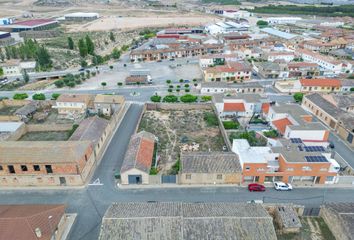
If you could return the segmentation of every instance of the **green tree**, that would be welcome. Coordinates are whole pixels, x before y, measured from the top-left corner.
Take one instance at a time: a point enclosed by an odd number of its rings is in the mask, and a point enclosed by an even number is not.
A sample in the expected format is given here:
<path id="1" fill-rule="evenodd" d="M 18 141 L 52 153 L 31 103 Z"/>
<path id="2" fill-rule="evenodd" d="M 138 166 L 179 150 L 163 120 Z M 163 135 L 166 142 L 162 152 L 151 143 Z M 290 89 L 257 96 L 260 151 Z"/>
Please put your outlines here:
<path id="1" fill-rule="evenodd" d="M 27 84 L 29 82 L 30 78 L 26 70 L 24 70 L 23 75 L 23 79 Z"/>
<path id="2" fill-rule="evenodd" d="M 94 55 L 95 48 L 94 44 L 89 35 L 86 35 L 85 40 L 87 48 L 87 50 L 88 54 L 93 55 Z"/>
<path id="3" fill-rule="evenodd" d="M 199 97 L 189 94 L 187 94 L 182 96 L 181 95 L 180 100 L 185 103 L 189 103 L 196 102 L 198 98 Z"/>
<path id="4" fill-rule="evenodd" d="M 102 87 L 104 87 L 108 84 L 106 82 L 101 82 Z"/>
<path id="5" fill-rule="evenodd" d="M 122 82 L 118 82 L 117 84 L 118 86 L 122 86 L 124 84 Z"/>
<path id="6" fill-rule="evenodd" d="M 32 98 L 34 100 L 45 100 L 46 98 L 44 94 L 42 93 L 37 93 L 33 95 Z"/>
<path id="7" fill-rule="evenodd" d="M 86 60 L 85 59 L 81 59 L 80 64 L 82 68 L 84 68 L 88 66 L 88 64 Z"/>
<path id="8" fill-rule="evenodd" d="M 4 75 L 4 72 L 2 67 L 0 67 L 0 77 Z"/>
<path id="9" fill-rule="evenodd" d="M 294 100 L 297 102 L 302 102 L 302 101 L 304 94 L 299 92 L 297 94 L 296 92 L 293 96 Z"/>
<path id="10" fill-rule="evenodd" d="M 114 33 L 112 32 L 110 32 L 109 37 L 112 42 L 113 42 L 117 41 L 115 39 Z"/>
<path id="11" fill-rule="evenodd" d="M 185 81 L 182 79 L 180 79 L 179 82 L 182 83 Z"/>
<path id="12" fill-rule="evenodd" d="M 265 27 L 268 26 L 268 22 L 263 20 L 259 20 L 258 22 L 257 20 L 257 26 L 261 27 Z"/>
<path id="13" fill-rule="evenodd" d="M 37 69 L 42 70 L 47 70 L 51 69 L 52 65 L 52 61 L 50 56 L 47 50 L 44 46 L 39 46 L 36 52 L 36 55 Z"/>
<path id="14" fill-rule="evenodd" d="M 168 95 L 163 98 L 163 102 L 173 103 L 178 101 L 178 97 L 174 95 Z"/>
<path id="15" fill-rule="evenodd" d="M 110 70 L 113 70 L 114 66 L 113 68 L 113 65 L 111 65 L 109 66 Z"/>
<path id="16" fill-rule="evenodd" d="M 170 80 L 166 80 L 167 85 L 168 84 L 171 84 L 172 81 Z"/>
<path id="17" fill-rule="evenodd" d="M 223 125 L 225 129 L 238 129 L 239 127 L 239 123 L 232 121 L 223 121 Z"/>
<path id="18" fill-rule="evenodd" d="M 88 49 L 86 43 L 83 39 L 80 39 L 78 43 L 79 52 L 81 57 L 86 57 L 88 53 Z"/>
<path id="19" fill-rule="evenodd" d="M 54 82 L 55 86 L 58 88 L 62 88 L 65 84 L 63 80 L 58 80 Z"/>
<path id="20" fill-rule="evenodd" d="M 75 49 L 74 48 L 74 42 L 72 38 L 70 37 L 69 36 L 67 40 L 68 42 L 68 48 L 71 50 Z"/>
<path id="21" fill-rule="evenodd" d="M 51 97 L 52 100 L 57 100 L 59 98 L 60 94 L 58 93 L 53 93 Z"/>
<path id="22" fill-rule="evenodd" d="M 26 93 L 16 93 L 15 95 L 14 93 L 13 99 L 16 100 L 23 100 L 27 98 L 28 98 L 28 94 Z"/>
<path id="23" fill-rule="evenodd" d="M 121 52 L 116 48 L 114 48 L 112 52 L 112 54 L 111 54 L 113 59 L 119 59 L 121 55 Z"/>
<path id="24" fill-rule="evenodd" d="M 161 99 L 162 97 L 156 94 L 152 96 L 151 95 L 150 100 L 153 102 L 161 102 Z"/>

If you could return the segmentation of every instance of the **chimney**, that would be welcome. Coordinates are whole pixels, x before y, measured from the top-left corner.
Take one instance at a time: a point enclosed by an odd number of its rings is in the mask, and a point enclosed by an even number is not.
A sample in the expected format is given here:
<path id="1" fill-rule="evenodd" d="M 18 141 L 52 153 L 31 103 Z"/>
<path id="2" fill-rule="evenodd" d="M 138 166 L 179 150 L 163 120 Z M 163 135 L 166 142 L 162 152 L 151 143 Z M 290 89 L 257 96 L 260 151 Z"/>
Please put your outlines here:
<path id="1" fill-rule="evenodd" d="M 42 236 L 42 234 L 40 228 L 36 228 L 35 231 L 35 235 L 36 233 L 37 238 L 41 238 Z"/>

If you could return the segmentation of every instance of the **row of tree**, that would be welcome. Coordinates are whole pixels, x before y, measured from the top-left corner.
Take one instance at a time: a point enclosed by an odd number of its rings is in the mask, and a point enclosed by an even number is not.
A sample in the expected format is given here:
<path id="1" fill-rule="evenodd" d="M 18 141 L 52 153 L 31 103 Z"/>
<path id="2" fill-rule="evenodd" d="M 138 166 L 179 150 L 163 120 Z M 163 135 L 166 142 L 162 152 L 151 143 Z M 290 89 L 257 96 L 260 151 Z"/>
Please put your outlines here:
<path id="1" fill-rule="evenodd" d="M 4 51 L 0 49 L 0 57 L 1 61 L 5 61 L 5 59 L 9 60 L 12 59 L 31 60 L 35 60 L 37 63 L 37 67 L 36 65 L 37 70 L 42 70 L 42 71 L 50 69 L 52 66 L 52 62 L 51 57 L 48 51 L 44 46 L 39 44 L 36 40 L 28 39 L 22 43 L 16 46 L 8 46 L 4 48 Z"/>

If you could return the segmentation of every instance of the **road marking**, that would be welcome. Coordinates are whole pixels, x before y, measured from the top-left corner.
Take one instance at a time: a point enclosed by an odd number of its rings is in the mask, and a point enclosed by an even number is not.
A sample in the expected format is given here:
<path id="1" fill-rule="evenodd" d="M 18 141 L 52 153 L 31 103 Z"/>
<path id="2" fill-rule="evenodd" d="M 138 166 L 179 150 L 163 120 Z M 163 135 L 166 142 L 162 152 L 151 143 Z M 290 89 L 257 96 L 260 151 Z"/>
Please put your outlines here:
<path id="1" fill-rule="evenodd" d="M 98 178 L 92 183 L 87 185 L 92 186 L 100 186 L 105 185 L 101 183 L 99 178 Z"/>

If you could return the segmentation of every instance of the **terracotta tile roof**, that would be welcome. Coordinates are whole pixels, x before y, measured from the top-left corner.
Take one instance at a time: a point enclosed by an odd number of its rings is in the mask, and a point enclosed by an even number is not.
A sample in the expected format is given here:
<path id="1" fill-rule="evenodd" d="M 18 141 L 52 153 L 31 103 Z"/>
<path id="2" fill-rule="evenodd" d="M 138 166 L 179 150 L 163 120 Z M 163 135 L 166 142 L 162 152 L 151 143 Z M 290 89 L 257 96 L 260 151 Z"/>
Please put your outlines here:
<path id="1" fill-rule="evenodd" d="M 120 95 L 113 95 L 99 94 L 95 96 L 94 103 L 117 103 L 121 104 L 124 103 L 125 99 L 124 96 Z"/>
<path id="2" fill-rule="evenodd" d="M 282 118 L 284 119 L 280 119 L 273 121 L 272 122 L 272 123 L 281 134 L 284 134 L 286 129 L 286 126 L 291 125 L 293 125 L 291 121 L 287 118 Z"/>
<path id="3" fill-rule="evenodd" d="M 337 79 L 330 79 L 322 78 L 319 78 L 315 79 L 301 79 L 300 82 L 302 86 L 308 86 L 333 87 L 340 87 L 341 85 L 341 81 Z"/>
<path id="4" fill-rule="evenodd" d="M 245 107 L 243 103 L 224 103 L 224 112 L 243 112 L 245 111 Z"/>
<path id="5" fill-rule="evenodd" d="M 0 205 L 0 240 L 8 240 L 12 239 L 17 240 L 49 240 L 53 234 L 61 219 L 65 212 L 66 206 L 64 205 Z M 42 236 L 39 238 L 36 234 L 36 229 L 40 230 Z"/>
<path id="6" fill-rule="evenodd" d="M 75 102 L 84 103 L 88 104 L 94 97 L 94 95 L 84 94 L 63 94 L 59 96 L 59 98 L 55 101 L 60 102 Z"/>
<path id="7" fill-rule="evenodd" d="M 144 172 L 149 173 L 151 167 L 154 149 L 155 140 L 156 136 L 148 132 L 142 131 L 132 136 L 125 156 L 123 162 L 121 169 L 121 173 L 131 169 L 138 169 Z"/>
<path id="8" fill-rule="evenodd" d="M 269 112 L 270 104 L 271 103 L 262 103 L 262 107 L 260 108 L 262 108 L 262 112 L 267 114 Z"/>
<path id="9" fill-rule="evenodd" d="M 306 62 L 290 62 L 288 65 L 289 68 L 297 68 L 312 67 L 318 67 L 318 64 L 314 63 Z"/>
<path id="10" fill-rule="evenodd" d="M 41 25 L 53 23 L 57 22 L 56 20 L 50 19 L 33 19 L 31 20 L 22 21 L 18 22 L 15 22 L 14 25 L 18 25 L 25 26 L 33 27 Z"/>

